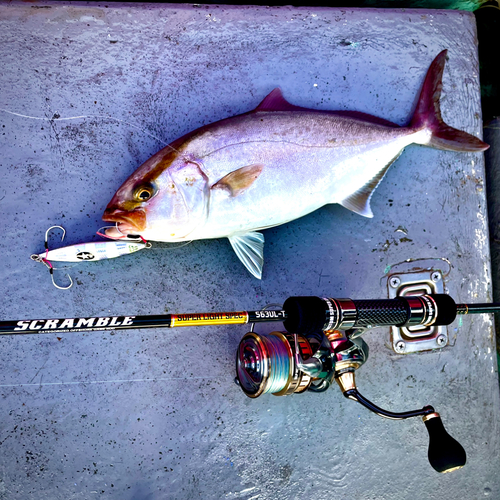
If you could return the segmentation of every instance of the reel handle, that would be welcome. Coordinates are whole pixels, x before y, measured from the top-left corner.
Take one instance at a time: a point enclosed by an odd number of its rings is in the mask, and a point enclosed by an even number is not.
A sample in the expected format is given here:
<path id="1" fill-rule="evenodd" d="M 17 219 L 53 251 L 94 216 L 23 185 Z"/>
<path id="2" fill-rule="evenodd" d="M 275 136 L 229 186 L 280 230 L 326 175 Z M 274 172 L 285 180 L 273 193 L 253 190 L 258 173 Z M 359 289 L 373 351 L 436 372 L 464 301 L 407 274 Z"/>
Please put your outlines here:
<path id="1" fill-rule="evenodd" d="M 463 447 L 452 437 L 447 432 L 442 422 L 440 415 L 436 412 L 432 406 L 426 406 L 421 409 L 403 412 L 394 412 L 380 408 L 362 395 L 357 389 L 355 380 L 354 369 L 352 368 L 344 371 L 337 376 L 336 380 L 344 396 L 357 402 L 369 410 L 382 417 L 394 420 L 400 420 L 420 416 L 425 424 L 429 434 L 429 439 L 428 458 L 431 465 L 437 472 L 444 473 L 453 471 L 464 466 L 466 462 L 466 453 Z"/>
<path id="2" fill-rule="evenodd" d="M 463 447 L 451 436 L 447 432 L 438 413 L 432 413 L 423 417 L 423 419 L 429 434 L 429 439 L 428 458 L 431 465 L 437 472 L 446 473 L 460 468 L 464 466 L 466 462 L 466 453 Z"/>

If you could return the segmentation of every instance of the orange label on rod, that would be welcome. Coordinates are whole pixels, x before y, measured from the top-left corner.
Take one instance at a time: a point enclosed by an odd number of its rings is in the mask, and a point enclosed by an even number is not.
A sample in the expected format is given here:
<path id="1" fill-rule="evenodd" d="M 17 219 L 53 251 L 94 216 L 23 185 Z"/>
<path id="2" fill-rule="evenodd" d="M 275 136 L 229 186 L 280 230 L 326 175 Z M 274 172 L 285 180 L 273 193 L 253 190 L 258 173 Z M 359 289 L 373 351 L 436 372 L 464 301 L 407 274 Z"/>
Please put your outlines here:
<path id="1" fill-rule="evenodd" d="M 246 324 L 248 321 L 248 314 L 245 310 L 241 312 L 231 312 L 209 313 L 197 313 L 191 314 L 171 315 L 171 327 L 215 325 L 236 324 Z"/>

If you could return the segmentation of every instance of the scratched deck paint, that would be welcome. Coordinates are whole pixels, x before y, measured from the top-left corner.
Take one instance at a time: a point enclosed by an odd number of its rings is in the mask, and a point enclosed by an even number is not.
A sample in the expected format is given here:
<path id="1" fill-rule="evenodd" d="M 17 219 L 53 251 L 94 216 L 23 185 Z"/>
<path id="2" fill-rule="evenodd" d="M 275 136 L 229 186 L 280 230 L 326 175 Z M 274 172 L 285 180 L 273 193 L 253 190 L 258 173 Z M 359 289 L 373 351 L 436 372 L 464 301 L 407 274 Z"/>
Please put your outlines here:
<path id="1" fill-rule="evenodd" d="M 476 135 L 481 129 L 475 24 L 472 14 L 450 11 L 398 11 L 118 4 L 52 3 L 12 3 L 0 5 L 0 107 L 18 115 L 0 112 L 0 205 L 2 209 L 1 319 L 118 317 L 151 314 L 254 310 L 268 303 L 282 303 L 290 294 L 364 298 L 388 297 L 383 274 L 405 259 L 446 257 L 453 264 L 446 287 L 459 302 L 490 301 L 490 270 L 482 156 L 410 147 L 392 167 L 371 201 L 375 219 L 367 220 L 338 206 L 328 206 L 300 220 L 265 232 L 266 249 L 263 281 L 254 280 L 241 265 L 226 240 L 198 241 L 178 250 L 161 243 L 147 252 L 59 270 L 61 281 L 67 271 L 76 284 L 65 292 L 52 287 L 46 269 L 29 260 L 31 253 L 40 252 L 45 230 L 55 223 L 67 228 L 66 245 L 91 240 L 107 202 L 128 175 L 165 144 L 203 124 L 253 109 L 276 85 L 296 105 L 320 109 L 351 109 L 372 113 L 402 125 L 409 117 L 428 65 L 441 49 L 449 48 L 443 91 L 443 118 L 451 125 Z M 452 348 L 403 358 L 389 350 L 389 330 L 379 329 L 366 335 L 371 357 L 356 375 L 360 391 L 379 405 L 398 412 L 431 403 L 441 414 L 449 432 L 465 445 L 469 460 L 466 469 L 440 476 L 427 464 L 427 432 L 420 421 L 385 421 L 342 397 L 339 391 L 249 400 L 233 382 L 235 350 L 247 327 L 241 325 L 195 328 L 56 334 L 1 338 L 0 361 L 0 497 L 11 499 L 255 499 L 413 499 L 498 498 L 499 400 L 492 321 L 486 317 L 467 317 L 449 327 Z"/>

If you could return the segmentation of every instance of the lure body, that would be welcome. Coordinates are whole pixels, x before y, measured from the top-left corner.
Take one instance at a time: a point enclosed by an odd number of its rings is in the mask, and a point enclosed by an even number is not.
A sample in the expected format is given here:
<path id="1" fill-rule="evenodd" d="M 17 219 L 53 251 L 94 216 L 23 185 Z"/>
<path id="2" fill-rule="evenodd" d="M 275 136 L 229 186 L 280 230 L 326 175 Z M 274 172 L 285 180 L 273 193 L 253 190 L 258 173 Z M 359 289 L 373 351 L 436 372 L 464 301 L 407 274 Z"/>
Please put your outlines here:
<path id="1" fill-rule="evenodd" d="M 38 260 L 68 262 L 95 261 L 114 258 L 133 253 L 151 246 L 146 243 L 141 242 L 121 241 L 104 241 L 102 242 L 91 242 L 72 245 L 51 250 L 32 256 L 32 260 Z"/>
<path id="2" fill-rule="evenodd" d="M 70 284 L 64 287 L 57 284 L 54 279 L 54 267 L 50 261 L 68 262 L 95 261 L 114 258 L 129 254 L 134 253 L 145 248 L 151 248 L 151 243 L 144 241 L 146 240 L 139 241 L 130 237 L 119 240 L 82 243 L 59 248 L 53 250 L 49 250 L 48 241 L 49 232 L 53 229 L 61 229 L 63 233 L 61 241 L 63 241 L 66 232 L 63 226 L 52 226 L 45 232 L 45 252 L 38 254 L 31 254 L 31 260 L 42 263 L 49 269 L 52 281 L 55 287 L 62 290 L 70 289 L 73 284 L 71 277 L 67 274 Z M 123 235 L 115 230 L 108 234 L 107 231 L 103 234 L 99 233 L 96 234 L 111 238 L 123 238 Z"/>

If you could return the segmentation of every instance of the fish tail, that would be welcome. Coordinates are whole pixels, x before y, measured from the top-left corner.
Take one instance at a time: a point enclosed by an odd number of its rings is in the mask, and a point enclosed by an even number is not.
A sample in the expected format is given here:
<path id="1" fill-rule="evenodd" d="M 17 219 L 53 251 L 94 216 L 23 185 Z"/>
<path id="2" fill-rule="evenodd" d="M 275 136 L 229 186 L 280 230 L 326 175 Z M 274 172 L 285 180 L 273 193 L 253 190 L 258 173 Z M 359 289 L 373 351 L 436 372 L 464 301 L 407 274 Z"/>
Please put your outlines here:
<path id="1" fill-rule="evenodd" d="M 489 145 L 472 135 L 457 129 L 451 127 L 444 122 L 441 115 L 440 104 L 440 99 L 442 88 L 442 78 L 446 60 L 447 50 L 442 50 L 434 60 L 428 70 L 420 95 L 418 103 L 410 124 L 411 128 L 419 130 L 425 129 L 431 131 L 431 136 L 426 145 L 442 150 L 468 152 L 474 152 L 483 151 L 489 148 Z"/>

